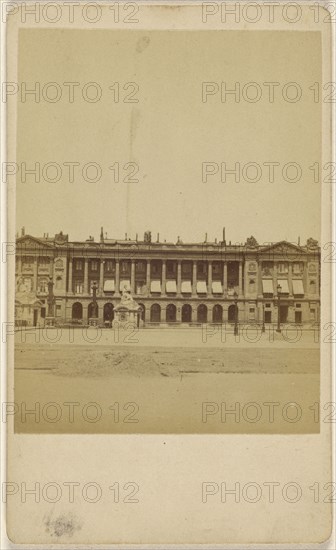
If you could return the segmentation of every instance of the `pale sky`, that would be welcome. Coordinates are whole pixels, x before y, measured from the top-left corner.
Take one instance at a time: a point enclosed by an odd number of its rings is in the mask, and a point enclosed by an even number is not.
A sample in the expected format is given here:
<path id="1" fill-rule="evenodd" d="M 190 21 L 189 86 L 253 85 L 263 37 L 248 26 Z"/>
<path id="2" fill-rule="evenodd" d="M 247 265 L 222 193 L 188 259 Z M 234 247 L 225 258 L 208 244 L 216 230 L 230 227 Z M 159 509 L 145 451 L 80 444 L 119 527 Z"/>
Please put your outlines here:
<path id="1" fill-rule="evenodd" d="M 321 161 L 321 104 L 313 102 L 313 94 L 309 87 L 321 80 L 321 56 L 320 35 L 316 32 L 184 31 L 42 30 L 20 30 L 19 57 L 19 82 L 31 87 L 34 82 L 59 84 L 62 96 L 59 102 L 34 101 L 30 95 L 18 103 L 18 132 L 17 163 L 27 162 L 27 169 L 39 161 L 42 179 L 38 184 L 28 174 L 26 184 L 18 179 L 16 226 L 33 235 L 53 234 L 62 230 L 73 240 L 83 240 L 92 235 L 99 240 L 100 226 L 112 238 L 133 237 L 150 229 L 155 240 L 158 232 L 161 240 L 176 241 L 178 234 L 184 242 L 203 241 L 206 232 L 210 241 L 221 237 L 225 225 L 227 241 L 243 242 L 252 234 L 261 242 L 283 240 L 296 241 L 300 234 L 302 243 L 311 236 L 320 240 L 320 185 L 315 182 L 310 166 Z M 239 82 L 241 87 L 252 81 L 261 84 L 262 96 L 259 102 L 250 104 L 247 100 L 221 102 L 219 92 L 202 104 L 202 82 L 227 82 L 228 88 Z M 209 177 L 207 183 L 202 182 L 202 162 L 226 163 L 230 167 L 240 162 L 240 182 L 236 183 L 231 176 L 226 183 L 221 183 L 219 173 Z M 115 183 L 109 166 L 119 162 L 120 180 L 127 174 L 123 167 L 128 162 L 137 163 L 139 182 Z M 122 89 L 126 82 L 136 82 L 138 103 L 113 102 L 114 93 L 108 87 L 118 81 L 121 100 L 135 88 Z M 284 182 L 281 172 L 284 164 L 296 161 L 302 168 L 302 179 L 295 183 Z M 102 177 L 98 183 L 85 182 L 80 171 L 89 161 L 101 165 Z M 262 166 L 261 180 L 253 184 L 243 180 L 242 167 L 250 161 Z M 286 102 L 282 97 L 283 85 L 296 81 L 302 90 L 302 99 L 296 103 Z M 82 91 L 87 82 L 97 82 L 102 92 L 101 100 L 93 104 L 83 100 Z M 60 181 L 48 184 L 43 177 L 42 168 L 49 162 L 56 163 L 63 169 Z M 265 82 L 280 82 L 275 89 L 275 101 L 271 104 Z M 74 182 L 69 182 L 69 170 L 63 163 L 78 162 Z M 63 82 L 77 82 L 73 104 L 68 101 L 69 90 Z M 269 180 L 268 162 L 279 162 L 273 184 Z"/>

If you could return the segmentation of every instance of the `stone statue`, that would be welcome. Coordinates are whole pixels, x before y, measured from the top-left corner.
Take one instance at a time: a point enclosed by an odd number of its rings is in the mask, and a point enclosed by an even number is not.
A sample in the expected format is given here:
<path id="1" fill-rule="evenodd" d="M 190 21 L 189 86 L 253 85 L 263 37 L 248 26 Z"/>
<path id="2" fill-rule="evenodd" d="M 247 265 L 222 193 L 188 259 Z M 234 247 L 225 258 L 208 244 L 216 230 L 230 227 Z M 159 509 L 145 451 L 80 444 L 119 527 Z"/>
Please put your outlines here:
<path id="1" fill-rule="evenodd" d="M 115 316 L 112 326 L 119 326 L 126 325 L 131 322 L 135 326 L 139 326 L 140 322 L 141 308 L 135 301 L 132 296 L 130 290 L 127 289 L 125 284 L 122 289 L 121 296 L 120 304 L 114 308 Z"/>
<path id="2" fill-rule="evenodd" d="M 246 246 L 253 248 L 258 246 L 258 243 L 254 236 L 250 236 L 246 241 Z"/>
<path id="3" fill-rule="evenodd" d="M 310 248 L 314 248 L 318 247 L 318 241 L 312 238 L 308 238 L 310 239 L 307 239 L 307 247 Z"/>
<path id="4" fill-rule="evenodd" d="M 146 231 L 144 234 L 144 242 L 147 243 L 151 243 L 151 231 Z"/>
<path id="5" fill-rule="evenodd" d="M 130 292 L 125 285 L 122 290 L 121 303 L 124 304 L 128 304 L 133 301 L 133 299 Z"/>

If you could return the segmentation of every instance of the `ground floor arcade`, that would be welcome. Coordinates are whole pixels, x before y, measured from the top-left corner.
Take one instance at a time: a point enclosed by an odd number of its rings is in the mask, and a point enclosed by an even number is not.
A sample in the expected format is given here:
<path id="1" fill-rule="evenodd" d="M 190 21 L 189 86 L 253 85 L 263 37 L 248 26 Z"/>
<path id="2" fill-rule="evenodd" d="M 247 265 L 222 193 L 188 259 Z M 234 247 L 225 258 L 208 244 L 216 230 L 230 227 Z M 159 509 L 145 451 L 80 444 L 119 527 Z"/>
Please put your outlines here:
<path id="1" fill-rule="evenodd" d="M 239 299 L 236 306 L 233 300 L 210 300 L 192 299 L 188 301 L 184 299 L 176 300 L 148 298 L 138 302 L 141 308 L 141 319 L 144 324 L 162 324 L 225 323 L 234 323 L 236 319 L 240 323 L 254 323 L 277 324 L 278 318 L 278 300 L 255 300 Z M 280 303 L 280 322 L 301 325 L 313 325 L 319 322 L 319 303 L 315 301 L 303 300 L 299 301 L 283 300 Z M 55 311 L 58 323 L 86 325 L 93 312 L 93 303 L 91 297 L 79 299 L 57 299 Z M 98 321 L 101 326 L 110 326 L 114 318 L 114 310 L 120 300 L 97 298 L 98 310 Z"/>

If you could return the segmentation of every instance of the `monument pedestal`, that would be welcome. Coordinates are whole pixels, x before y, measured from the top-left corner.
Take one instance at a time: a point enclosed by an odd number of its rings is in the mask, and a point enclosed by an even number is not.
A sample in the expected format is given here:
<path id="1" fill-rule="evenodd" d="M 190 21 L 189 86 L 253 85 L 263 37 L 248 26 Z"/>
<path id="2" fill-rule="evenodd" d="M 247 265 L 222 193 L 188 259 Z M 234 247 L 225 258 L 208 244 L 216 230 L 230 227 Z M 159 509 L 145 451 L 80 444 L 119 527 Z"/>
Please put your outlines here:
<path id="1" fill-rule="evenodd" d="M 93 327 L 97 327 L 99 322 L 99 319 L 95 317 L 91 317 L 93 318 L 89 318 L 88 322 L 89 326 Z"/>
<path id="2" fill-rule="evenodd" d="M 130 326 L 139 327 L 141 322 L 140 319 L 141 312 L 141 308 L 133 299 L 129 291 L 125 287 L 122 293 L 121 303 L 114 308 L 114 319 L 112 325 L 113 328 L 129 328 Z"/>
<path id="3" fill-rule="evenodd" d="M 48 327 L 55 327 L 55 317 L 47 316 L 49 317 L 45 317 L 45 326 Z"/>

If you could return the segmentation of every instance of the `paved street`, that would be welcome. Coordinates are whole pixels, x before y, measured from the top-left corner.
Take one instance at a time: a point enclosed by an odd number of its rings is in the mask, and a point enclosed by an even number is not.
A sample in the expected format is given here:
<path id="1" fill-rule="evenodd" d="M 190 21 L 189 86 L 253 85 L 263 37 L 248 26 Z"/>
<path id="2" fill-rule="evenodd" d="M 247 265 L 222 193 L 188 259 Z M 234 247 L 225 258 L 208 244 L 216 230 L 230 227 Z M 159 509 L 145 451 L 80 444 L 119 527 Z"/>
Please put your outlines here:
<path id="1" fill-rule="evenodd" d="M 303 332 L 300 341 L 290 343 L 281 335 L 276 334 L 275 342 L 270 342 L 267 334 L 263 334 L 257 343 L 251 343 L 242 334 L 239 341 L 232 334 L 226 335 L 223 342 L 221 332 L 209 327 L 205 330 L 144 330 L 134 333 L 92 329 L 75 331 L 51 329 L 46 333 L 39 333 L 40 341 L 35 343 L 32 331 L 16 334 L 15 357 L 15 401 L 17 405 L 15 425 L 17 431 L 28 433 L 308 433 L 316 433 L 319 429 L 314 404 L 319 402 L 319 347 L 312 332 Z M 55 345 L 50 343 L 52 337 L 59 340 Z M 35 415 L 28 413 L 28 409 L 36 410 Z"/>

